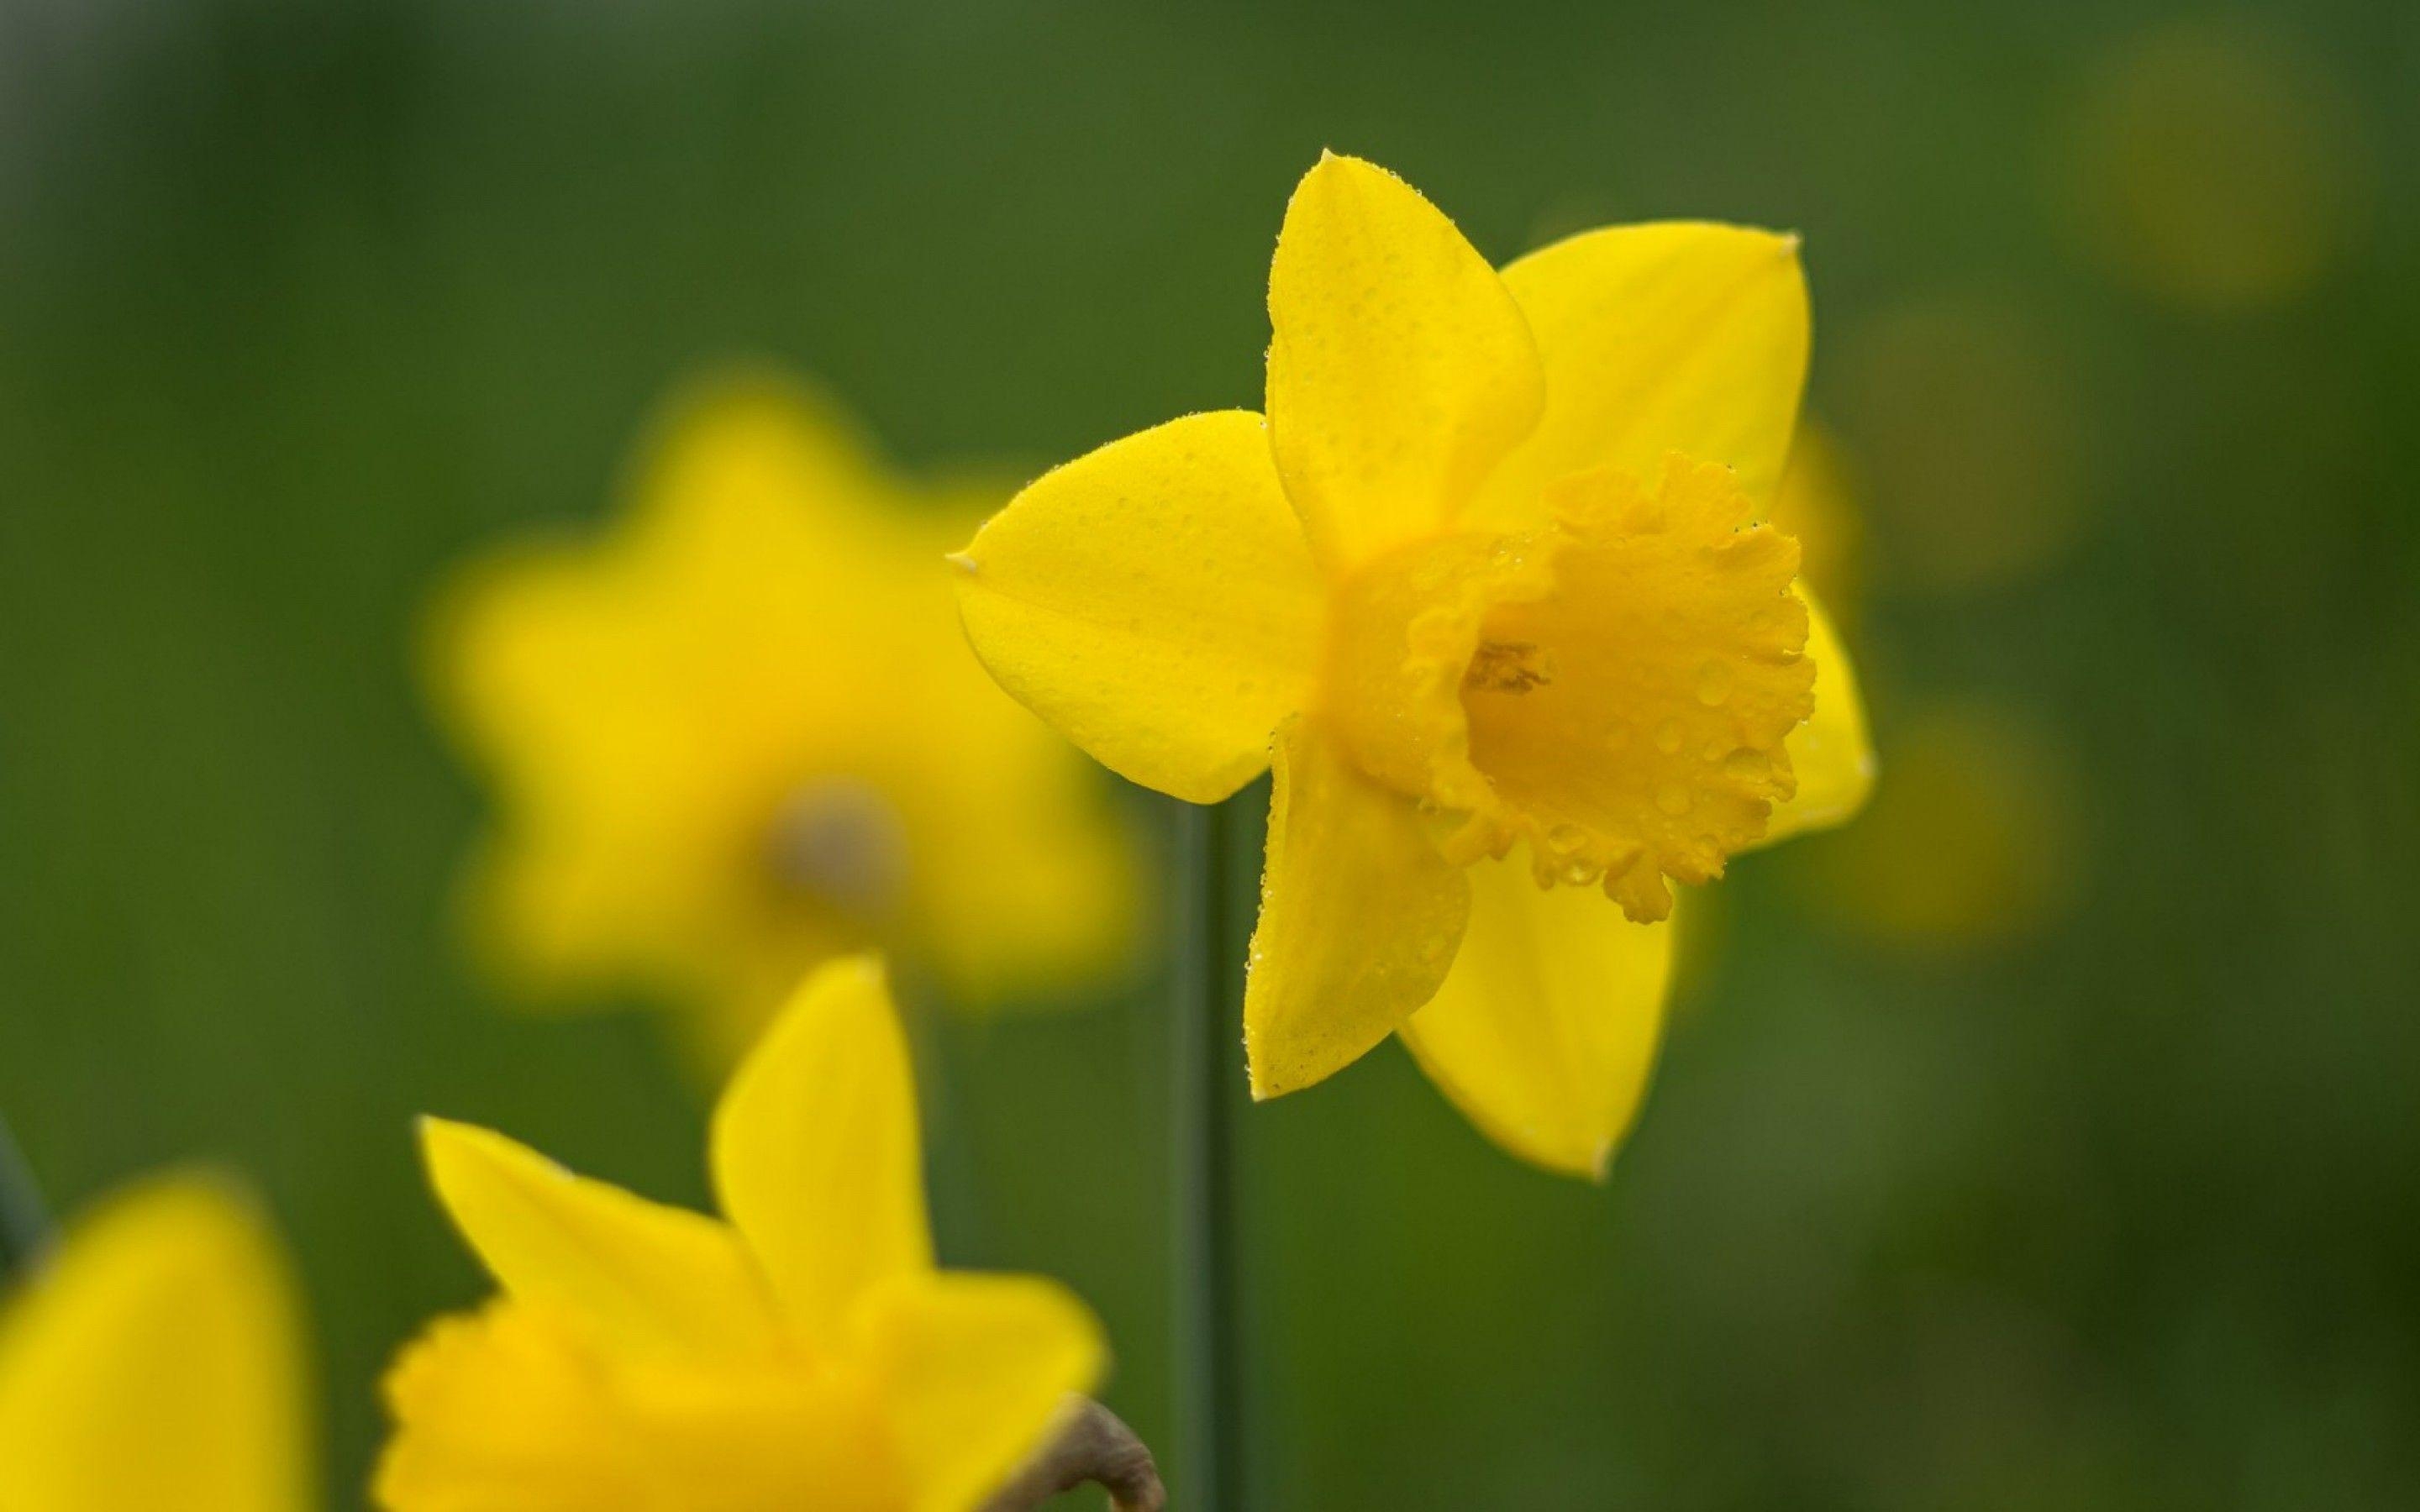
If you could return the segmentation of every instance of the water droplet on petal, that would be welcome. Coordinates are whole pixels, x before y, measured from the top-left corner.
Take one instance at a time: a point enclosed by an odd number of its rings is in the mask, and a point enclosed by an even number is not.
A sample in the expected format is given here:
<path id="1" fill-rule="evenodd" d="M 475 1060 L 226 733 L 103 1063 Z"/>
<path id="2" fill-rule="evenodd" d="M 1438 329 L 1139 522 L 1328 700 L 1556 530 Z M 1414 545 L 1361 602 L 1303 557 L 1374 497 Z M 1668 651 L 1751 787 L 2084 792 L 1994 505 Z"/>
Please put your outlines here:
<path id="1" fill-rule="evenodd" d="M 1714 660 L 1706 663 L 1699 671 L 1697 690 L 1699 701 L 1709 707 L 1719 706 L 1730 698 L 1733 683 L 1733 670 L 1728 662 Z"/>
<path id="2" fill-rule="evenodd" d="M 1655 735 L 1655 744 L 1659 751 L 1668 756 L 1679 753 L 1683 742 L 1683 733 L 1678 719 L 1668 719 L 1659 728 Z"/>
<path id="3" fill-rule="evenodd" d="M 1657 807 L 1668 816 L 1678 817 L 1688 812 L 1691 807 L 1691 798 L 1686 790 L 1677 785 L 1666 785 L 1658 790 L 1655 796 Z"/>

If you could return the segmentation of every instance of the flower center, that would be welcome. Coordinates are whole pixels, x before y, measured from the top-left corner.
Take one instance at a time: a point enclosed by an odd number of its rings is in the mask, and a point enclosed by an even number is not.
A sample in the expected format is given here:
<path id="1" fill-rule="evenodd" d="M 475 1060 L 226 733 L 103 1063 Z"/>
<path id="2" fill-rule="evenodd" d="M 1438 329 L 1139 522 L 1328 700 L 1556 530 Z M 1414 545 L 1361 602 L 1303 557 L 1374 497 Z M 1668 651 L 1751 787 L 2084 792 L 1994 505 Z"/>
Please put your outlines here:
<path id="1" fill-rule="evenodd" d="M 1728 856 L 1762 837 L 1772 804 L 1796 788 L 1782 740 L 1811 712 L 1814 668 L 1804 657 L 1807 612 L 1792 592 L 1797 545 L 1768 528 L 1744 526 L 1749 505 L 1728 470 L 1674 457 L 1652 490 L 1621 473 L 1583 473 L 1549 490 L 1554 524 L 1519 536 L 1446 536 L 1407 548 L 1357 576 L 1341 593 L 1330 645 L 1327 708 L 1362 767 L 1377 779 L 1463 819 L 1447 846 L 1461 860 L 1503 854 L 1525 840 L 1541 886 L 1599 884 L 1636 919 L 1664 918 L 1671 906 L 1666 878 L 1697 884 L 1720 874 Z"/>
<path id="2" fill-rule="evenodd" d="M 814 779 L 798 788 L 779 808 L 768 839 L 769 860 L 775 876 L 789 889 L 804 894 L 851 918 L 870 922 L 889 913 L 904 892 L 908 877 L 908 848 L 905 828 L 891 800 L 870 783 L 855 778 L 836 777 Z"/>
<path id="3" fill-rule="evenodd" d="M 1464 689 L 1523 694 L 1553 681 L 1552 669 L 1536 643 L 1523 640 L 1481 640 L 1462 678 Z"/>

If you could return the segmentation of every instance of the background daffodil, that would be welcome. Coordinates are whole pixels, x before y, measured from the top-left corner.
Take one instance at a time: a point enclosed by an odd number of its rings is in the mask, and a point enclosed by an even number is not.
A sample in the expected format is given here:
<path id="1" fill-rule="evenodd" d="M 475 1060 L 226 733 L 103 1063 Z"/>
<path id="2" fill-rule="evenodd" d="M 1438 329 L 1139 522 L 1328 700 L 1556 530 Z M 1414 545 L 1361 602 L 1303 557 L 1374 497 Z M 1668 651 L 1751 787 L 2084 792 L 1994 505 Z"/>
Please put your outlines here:
<path id="1" fill-rule="evenodd" d="M 427 640 L 431 680 L 447 720 L 492 783 L 502 814 L 475 869 L 472 905 L 484 940 L 527 985 L 561 995 L 632 981 L 683 1002 L 710 1057 L 734 1057 L 810 964 L 876 943 L 939 975 L 961 1000 L 992 1001 L 1114 964 L 1130 937 L 1136 871 L 1126 837 L 1081 761 L 1001 692 L 968 654 L 931 562 L 1000 498 L 990 490 L 914 486 L 890 474 L 830 409 L 803 390 L 768 379 L 732 379 L 699 390 L 674 406 L 637 468 L 629 510 L 597 541 L 524 545 L 473 566 L 443 597 Z"/>
<path id="2" fill-rule="evenodd" d="M 377 1479 L 380 1504 L 398 1512 L 621 1507 L 724 1512 L 776 1507 L 943 1512 L 976 1505 L 1046 1437 L 1067 1395 L 1091 1386 L 1104 1359 L 1097 1326 L 1080 1304 L 1050 1281 L 938 1272 L 930 1251 L 908 1055 L 877 962 L 859 956 L 823 965 L 799 992 L 730 1082 L 713 1119 L 711 1172 L 727 1222 L 656 1204 L 568 1173 L 497 1134 L 431 1119 L 423 1133 L 436 1192 L 504 1291 L 481 1312 L 439 1322 L 399 1360 L 388 1385 L 396 1429 Z"/>
<path id="3" fill-rule="evenodd" d="M 1290 203 L 1270 273 L 1266 411 L 1197 414 L 1115 442 L 1050 473 L 1018 495 L 960 554 L 959 602 L 970 640 L 1001 684 L 1116 772 L 1181 798 L 1215 803 L 1274 765 L 1267 856 L 1243 1015 L 1254 1094 L 1271 1097 L 1321 1080 L 1400 1030 L 1427 1072 L 1480 1126 L 1516 1153 L 1557 1169 L 1600 1173 L 1635 1107 L 1655 1041 L 1669 959 L 1669 882 L 1706 882 L 1738 851 L 1854 810 L 1871 766 L 1851 672 L 1823 617 L 1795 592 L 1796 545 L 1752 521 L 1772 501 L 1788 455 L 1807 350 L 1807 308 L 1794 238 L 1701 223 L 1632 225 L 1575 236 L 1496 271 L 1428 202 L 1379 167 L 1330 154 L 1308 174 Z"/>
<path id="4" fill-rule="evenodd" d="M 26 1512 L 297 1512 L 315 1502 L 297 1302 L 279 1247 L 251 1203 L 222 1181 L 200 1174 L 152 1179 L 106 1201 L 71 1230 L 62 1245 L 0 1309 L 0 1509 Z"/>

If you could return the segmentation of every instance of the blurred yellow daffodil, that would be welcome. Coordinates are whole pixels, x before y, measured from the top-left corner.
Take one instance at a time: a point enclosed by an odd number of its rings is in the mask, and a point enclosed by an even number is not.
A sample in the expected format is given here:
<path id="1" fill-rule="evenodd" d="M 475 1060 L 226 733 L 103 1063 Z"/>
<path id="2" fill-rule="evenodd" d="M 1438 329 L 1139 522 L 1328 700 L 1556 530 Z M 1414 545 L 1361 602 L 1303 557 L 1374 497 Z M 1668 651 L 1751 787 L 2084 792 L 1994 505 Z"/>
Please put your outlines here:
<path id="1" fill-rule="evenodd" d="M 156 1179 L 112 1198 L 81 1223 L 0 1313 L 0 1507 L 11 1512 L 298 1512 L 314 1501 L 298 1304 L 279 1248 L 250 1202 L 212 1177 L 182 1175 Z"/>
<path id="2" fill-rule="evenodd" d="M 2056 187 L 2086 249 L 2111 273 L 2168 304 L 2209 314 L 2238 315 L 2277 307 L 2314 289 L 2354 250 L 2374 219 L 2375 164 L 2353 91 L 2295 32 L 2224 8 L 2194 8 L 2106 45 L 2085 77 L 2057 93 L 2069 116 L 2059 138 Z"/>
<path id="3" fill-rule="evenodd" d="M 440 1321 L 399 1360 L 387 1387 L 396 1427 L 377 1477 L 378 1499 L 394 1512 L 730 1511 L 814 1507 L 820 1512 L 943 1512 L 974 1506 L 1046 1438 L 1065 1396 L 1091 1385 L 1104 1358 L 1096 1324 L 1078 1301 L 1047 1280 L 938 1272 L 927 1234 L 910 1064 L 878 963 L 860 956 L 825 964 L 801 987 L 732 1079 L 713 1119 L 711 1172 L 727 1222 L 664 1206 L 571 1174 L 492 1132 L 431 1119 L 423 1129 L 432 1182 L 458 1227 L 501 1285 L 502 1296 L 478 1314 Z"/>
<path id="4" fill-rule="evenodd" d="M 504 818 L 473 874 L 473 918 L 493 956 L 528 987 L 556 997 L 633 981 L 686 1004 L 708 1059 L 727 1066 L 808 967 L 838 953 L 882 944 L 939 976 L 962 1001 L 991 1002 L 1117 963 L 1135 921 L 1136 859 L 1094 776 L 1060 739 L 1000 692 L 965 649 L 934 561 L 1001 492 L 908 484 L 891 475 L 817 399 L 779 381 L 730 379 L 675 405 L 637 471 L 632 509 L 599 541 L 524 546 L 474 566 L 442 599 L 429 640 L 430 678 L 448 720 L 493 782 Z"/>
<path id="5" fill-rule="evenodd" d="M 2090 873 L 2082 779 L 2068 733 L 2056 723 L 2017 702 L 1971 695 L 1916 705 L 1901 717 L 1893 740 L 1893 780 L 1854 832 L 1817 851 L 1802 876 L 1815 907 L 1846 929 L 1878 943 L 1916 951 L 1947 954 L 2007 948 L 2053 925 L 2074 905 Z"/>
<path id="6" fill-rule="evenodd" d="M 1788 455 L 1807 347 L 1807 301 L 1793 238 L 1706 224 L 1655 224 L 1584 233 L 1495 270 L 1433 206 L 1382 168 L 1329 154 L 1306 177 L 1289 204 L 1270 275 L 1266 411 L 1195 414 L 1110 444 L 1034 482 L 957 556 L 960 608 L 973 645 L 1004 687 L 1118 773 L 1187 800 L 1216 802 L 1274 765 L 1267 856 L 1243 1018 L 1255 1096 L 1315 1084 L 1396 1032 L 1473 1121 L 1517 1154 L 1558 1170 L 1601 1174 L 1637 1102 L 1657 1036 L 1669 958 L 1668 880 L 1704 882 L 1738 850 L 1851 813 L 1864 798 L 1871 765 L 1851 672 L 1825 624 L 1793 591 L 1796 546 L 1750 520 L 1770 504 Z"/>

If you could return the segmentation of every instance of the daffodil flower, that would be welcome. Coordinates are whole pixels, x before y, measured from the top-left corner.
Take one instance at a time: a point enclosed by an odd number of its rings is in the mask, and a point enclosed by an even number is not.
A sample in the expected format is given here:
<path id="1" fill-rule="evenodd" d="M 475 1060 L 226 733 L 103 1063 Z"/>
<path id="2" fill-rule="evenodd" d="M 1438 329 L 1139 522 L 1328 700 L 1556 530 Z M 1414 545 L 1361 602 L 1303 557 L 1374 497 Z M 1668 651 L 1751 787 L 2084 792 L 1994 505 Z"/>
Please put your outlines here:
<path id="1" fill-rule="evenodd" d="M 109 1200 L 71 1230 L 63 1244 L 0 1310 L 0 1509 L 29 1512 L 300 1512 L 314 1501 L 299 1309 L 279 1248 L 248 1200 L 207 1175 L 156 1178 Z"/>
<path id="2" fill-rule="evenodd" d="M 1078 1301 L 1047 1280 L 938 1272 L 927 1230 L 909 1060 L 878 964 L 855 957 L 825 964 L 797 994 L 733 1078 L 713 1119 L 711 1169 L 726 1222 L 655 1203 L 567 1172 L 498 1134 L 433 1119 L 423 1126 L 427 1159 L 438 1195 L 503 1291 L 478 1314 L 441 1321 L 401 1357 L 387 1388 L 396 1426 L 377 1477 L 378 1499 L 393 1512 L 731 1511 L 814 1507 L 819 1512 L 953 1512 L 976 1505 L 1044 1441 L 1066 1395 L 1091 1386 L 1104 1357 L 1096 1324 Z"/>
<path id="3" fill-rule="evenodd" d="M 632 984 L 692 1009 L 685 1021 L 711 1064 L 727 1067 L 811 964 L 874 945 L 895 950 L 970 1004 L 1007 1000 L 1119 964 L 1135 924 L 1136 857 L 1094 774 L 1059 738 L 999 691 L 967 651 L 932 561 L 1005 491 L 903 482 L 875 461 L 850 429 L 807 392 L 769 379 L 726 379 L 676 404 L 636 470 L 632 508 L 597 540 L 527 544 L 473 565 L 442 596 L 427 642 L 429 680 L 443 714 L 495 789 L 502 821 L 473 873 L 473 919 L 490 957 L 533 995 L 566 1001 Z"/>
<path id="4" fill-rule="evenodd" d="M 1270 275 L 1266 411 L 1194 414 L 1106 446 L 1027 487 L 956 556 L 960 609 L 972 642 L 1001 685 L 1117 773 L 1182 799 L 1215 803 L 1274 765 L 1266 864 L 1243 1015 L 1254 1094 L 1266 1098 L 1319 1082 L 1399 1031 L 1430 1074 L 1481 1128 L 1516 1153 L 1556 1169 L 1600 1174 L 1637 1105 L 1657 1034 L 1669 955 L 1669 882 L 1704 883 L 1741 849 L 1848 815 L 1863 799 L 1871 766 L 1850 669 L 1821 617 L 1793 589 L 1795 544 L 1749 521 L 1770 501 L 1787 458 L 1807 347 L 1807 308 L 1794 238 L 1714 224 L 1660 223 L 1584 233 L 1495 270 L 1427 201 L 1379 167 L 1331 154 L 1308 174 L 1289 205 Z"/>

